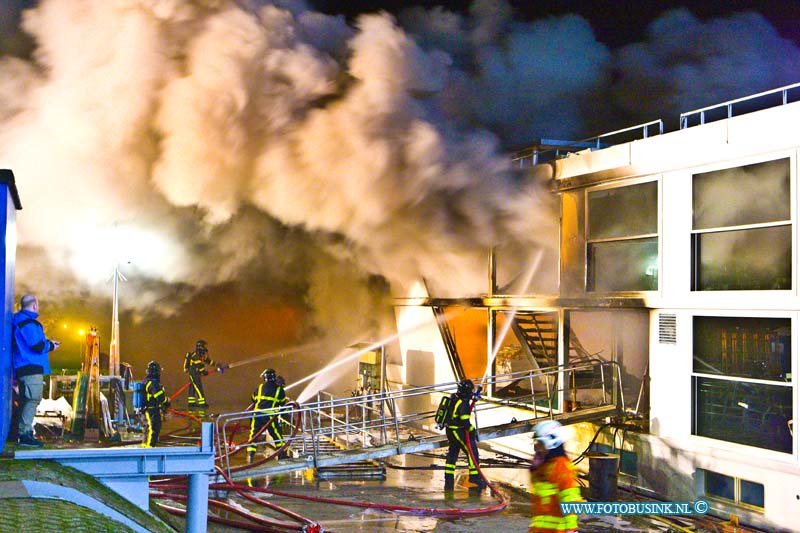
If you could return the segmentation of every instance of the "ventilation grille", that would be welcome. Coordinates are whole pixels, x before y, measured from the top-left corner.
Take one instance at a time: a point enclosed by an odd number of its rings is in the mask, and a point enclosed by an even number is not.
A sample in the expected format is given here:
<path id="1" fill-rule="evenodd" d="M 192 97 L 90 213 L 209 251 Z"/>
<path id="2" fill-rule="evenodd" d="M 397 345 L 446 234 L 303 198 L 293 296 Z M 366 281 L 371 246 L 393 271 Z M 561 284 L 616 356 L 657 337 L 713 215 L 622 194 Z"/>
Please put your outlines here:
<path id="1" fill-rule="evenodd" d="M 659 314 L 659 343 L 664 344 L 676 344 L 676 314 Z"/>

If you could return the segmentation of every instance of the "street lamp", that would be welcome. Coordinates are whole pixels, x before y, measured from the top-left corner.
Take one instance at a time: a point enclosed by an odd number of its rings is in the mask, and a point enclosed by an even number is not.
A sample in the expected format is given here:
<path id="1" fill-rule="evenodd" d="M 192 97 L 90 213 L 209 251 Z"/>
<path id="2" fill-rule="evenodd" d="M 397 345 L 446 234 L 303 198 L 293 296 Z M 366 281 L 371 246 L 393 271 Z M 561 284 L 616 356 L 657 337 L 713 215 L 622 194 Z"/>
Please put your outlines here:
<path id="1" fill-rule="evenodd" d="M 85 330 L 80 328 L 78 332 L 79 336 L 79 361 L 82 366 L 83 364 L 83 349 L 85 342 Z"/>

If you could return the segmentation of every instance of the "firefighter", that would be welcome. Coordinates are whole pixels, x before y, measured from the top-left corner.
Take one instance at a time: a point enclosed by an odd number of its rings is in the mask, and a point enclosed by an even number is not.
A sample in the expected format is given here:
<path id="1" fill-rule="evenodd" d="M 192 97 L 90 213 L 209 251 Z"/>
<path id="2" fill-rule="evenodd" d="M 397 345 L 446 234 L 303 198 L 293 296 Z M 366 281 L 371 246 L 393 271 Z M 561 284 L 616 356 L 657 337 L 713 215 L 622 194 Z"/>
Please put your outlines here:
<path id="1" fill-rule="evenodd" d="M 445 466 L 445 491 L 452 491 L 454 487 L 454 475 L 459 454 L 462 450 L 466 456 L 469 467 L 469 482 L 467 486 L 471 488 L 484 488 L 485 484 L 478 471 L 478 464 L 479 460 L 477 444 L 477 433 L 471 422 L 471 416 L 473 404 L 472 400 L 479 397 L 480 389 L 476 392 L 472 380 L 465 379 L 458 383 L 457 393 L 451 395 L 446 420 L 446 435 L 449 443 Z"/>
<path id="2" fill-rule="evenodd" d="M 279 416 L 273 416 L 286 402 L 285 389 L 279 384 L 277 375 L 274 369 L 268 368 L 263 371 L 261 375 L 263 381 L 257 387 L 251 396 L 253 407 L 254 414 L 252 418 L 247 450 L 249 463 L 253 462 L 257 446 L 254 441 L 257 433 L 268 423 L 267 430 L 273 440 L 273 445 L 279 449 L 283 444 Z M 277 459 L 285 458 L 287 454 L 284 450 L 278 454 Z"/>
<path id="3" fill-rule="evenodd" d="M 229 366 L 224 364 L 218 364 L 209 357 L 206 341 L 201 339 L 196 342 L 196 346 L 194 351 L 188 352 L 185 356 L 183 368 L 184 372 L 189 374 L 189 381 L 188 404 L 188 408 L 207 408 L 209 405 L 206 401 L 204 394 L 201 376 L 206 376 L 209 372 L 209 367 L 218 367 L 215 369 L 221 373 Z"/>
<path id="4" fill-rule="evenodd" d="M 534 428 L 534 444 L 536 453 L 531 464 L 531 504 L 532 516 L 528 533 L 565 533 L 578 531 L 578 523 L 576 514 L 563 515 L 559 503 L 583 501 L 572 462 L 565 456 L 564 443 L 566 439 L 565 429 L 558 421 L 547 420 L 537 424 Z"/>
<path id="5" fill-rule="evenodd" d="M 161 428 L 162 418 L 162 410 L 166 411 L 170 404 L 169 400 L 160 382 L 161 368 L 160 364 L 155 361 L 151 361 L 147 367 L 147 374 L 144 387 L 144 411 L 146 420 L 147 428 L 143 447 L 151 448 L 157 445 Z"/>

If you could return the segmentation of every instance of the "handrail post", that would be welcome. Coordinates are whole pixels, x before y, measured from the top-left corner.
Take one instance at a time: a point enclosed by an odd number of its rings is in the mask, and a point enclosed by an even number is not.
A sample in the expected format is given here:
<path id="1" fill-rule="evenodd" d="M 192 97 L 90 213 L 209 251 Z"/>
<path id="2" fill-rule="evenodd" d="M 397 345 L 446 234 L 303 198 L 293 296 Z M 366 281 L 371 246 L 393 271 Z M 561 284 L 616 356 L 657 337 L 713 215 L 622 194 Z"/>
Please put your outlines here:
<path id="1" fill-rule="evenodd" d="M 302 434 L 305 436 L 307 432 L 311 432 L 308 423 L 308 419 L 314 415 L 309 415 L 308 411 L 303 411 L 301 416 L 301 420 Z M 302 448 L 304 457 L 307 453 L 307 439 L 303 437 L 302 441 L 303 443 Z"/>
<path id="2" fill-rule="evenodd" d="M 622 384 L 621 364 L 620 366 L 618 363 L 616 367 L 617 371 L 618 388 L 619 394 L 619 400 L 621 403 L 621 410 L 623 413 L 625 409 L 624 396 L 624 390 Z M 619 405 L 618 408 L 619 410 Z"/>
<path id="3" fill-rule="evenodd" d="M 535 397 L 535 386 L 533 372 L 530 372 L 528 376 L 529 381 L 531 390 L 531 401 L 532 407 L 535 413 L 536 408 Z"/>
<path id="4" fill-rule="evenodd" d="M 386 446 L 388 439 L 387 430 L 386 411 L 387 393 L 385 392 L 381 394 L 380 409 L 381 426 L 382 430 L 381 432 L 382 440 L 381 444 Z"/>
<path id="5" fill-rule="evenodd" d="M 600 366 L 601 378 L 601 384 L 603 392 L 603 403 L 607 402 L 606 401 L 606 388 L 605 383 L 604 366 L 606 366 L 602 363 L 598 366 Z"/>
<path id="6" fill-rule="evenodd" d="M 366 447 L 367 439 L 367 419 L 369 415 L 368 403 L 365 399 L 362 404 L 362 426 L 361 431 L 362 443 L 362 447 Z"/>
<path id="7" fill-rule="evenodd" d="M 552 395 L 553 391 L 551 390 L 550 381 L 549 382 L 550 377 L 551 377 L 549 373 L 545 375 L 546 387 L 548 399 L 548 410 L 552 411 L 552 399 L 553 401 Z"/>
<path id="8" fill-rule="evenodd" d="M 224 455 L 226 459 L 226 469 L 230 475 L 228 455 L 227 443 L 227 439 L 225 436 L 225 424 L 224 422 L 221 429 L 219 425 L 220 418 L 217 418 L 214 423 L 215 427 L 215 438 L 217 442 L 217 449 L 220 450 L 220 453 L 225 452 Z"/>
<path id="9" fill-rule="evenodd" d="M 222 437 L 222 444 L 224 444 L 226 467 L 226 471 L 229 477 L 231 475 L 230 458 L 227 435 L 227 428 L 228 420 L 226 419 L 223 425 L 223 428 L 221 433 Z M 220 438 L 220 433 L 219 428 L 217 432 L 217 437 Z M 222 450 L 221 445 L 218 449 Z M 219 419 L 216 421 L 219 422 Z"/>
<path id="10" fill-rule="evenodd" d="M 396 447 L 399 454 L 401 452 L 400 439 L 399 423 L 397 413 L 397 409 L 396 402 L 394 397 L 391 398 L 392 404 L 392 411 L 394 414 L 394 421 L 395 431 Z"/>

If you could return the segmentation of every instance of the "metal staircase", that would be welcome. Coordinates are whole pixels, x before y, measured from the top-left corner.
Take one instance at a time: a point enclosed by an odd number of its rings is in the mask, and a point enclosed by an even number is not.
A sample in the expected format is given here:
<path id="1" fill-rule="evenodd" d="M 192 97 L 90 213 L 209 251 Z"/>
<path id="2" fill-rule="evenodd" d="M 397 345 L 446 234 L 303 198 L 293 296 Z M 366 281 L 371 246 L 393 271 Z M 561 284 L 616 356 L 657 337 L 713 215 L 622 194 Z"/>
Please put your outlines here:
<path id="1" fill-rule="evenodd" d="M 512 328 L 518 339 L 524 341 L 523 346 L 538 368 L 548 368 L 557 364 L 558 354 L 558 316 L 552 313 L 539 313 L 517 312 L 513 319 Z"/>
<path id="2" fill-rule="evenodd" d="M 292 457 L 268 462 L 244 471 L 231 471 L 229 453 L 245 444 L 231 444 L 229 437 L 236 426 L 252 417 L 252 412 L 222 414 L 216 420 L 217 444 L 223 458 L 221 467 L 227 470 L 233 479 L 303 470 L 310 468 L 322 469 L 409 453 L 427 451 L 446 446 L 447 439 L 443 432 L 436 430 L 433 418 L 441 396 L 456 392 L 456 382 L 353 397 L 339 398 L 320 392 L 316 401 L 294 408 L 287 406 L 280 413 L 284 419 L 299 421 L 293 437 L 283 437 L 291 442 Z M 490 376 L 478 382 L 486 390 L 512 382 L 544 379 L 555 385 L 548 392 L 534 391 L 526 397 L 506 399 L 488 397 L 479 399 L 475 405 L 475 424 L 481 441 L 529 432 L 540 420 L 553 419 L 569 424 L 582 421 L 597 420 L 621 413 L 624 405 L 620 368 L 616 362 L 591 361 L 572 365 L 552 366 L 529 371 Z M 568 400 L 576 394 L 576 387 L 599 388 L 612 392 L 593 402 L 576 404 Z M 577 383 L 575 375 L 595 375 L 603 382 Z M 499 419 L 511 422 L 480 425 L 481 421 Z"/>

